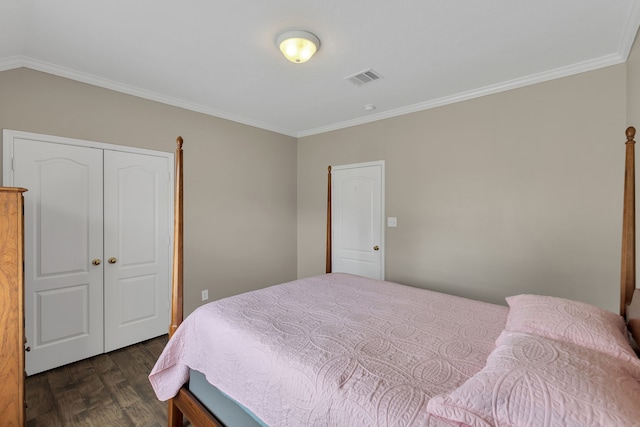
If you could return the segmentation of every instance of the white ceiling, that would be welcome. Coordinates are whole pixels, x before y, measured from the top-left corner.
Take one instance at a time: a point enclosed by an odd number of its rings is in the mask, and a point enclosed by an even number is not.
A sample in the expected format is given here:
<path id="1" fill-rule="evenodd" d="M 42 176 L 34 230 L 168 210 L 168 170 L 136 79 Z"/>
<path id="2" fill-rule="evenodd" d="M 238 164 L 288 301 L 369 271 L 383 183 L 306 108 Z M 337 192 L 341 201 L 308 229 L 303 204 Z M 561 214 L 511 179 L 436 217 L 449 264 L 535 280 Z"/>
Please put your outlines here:
<path id="1" fill-rule="evenodd" d="M 640 24 L 640 0 L 226 0 L 0 0 L 0 71 L 23 66 L 297 137 L 325 132 L 625 62 Z M 287 29 L 307 29 L 321 39 L 320 51 L 306 64 L 290 64 L 274 45 L 278 33 Z M 344 78 L 372 67 L 383 79 L 358 88 Z M 377 106 L 373 111 L 365 111 L 367 103 Z"/>

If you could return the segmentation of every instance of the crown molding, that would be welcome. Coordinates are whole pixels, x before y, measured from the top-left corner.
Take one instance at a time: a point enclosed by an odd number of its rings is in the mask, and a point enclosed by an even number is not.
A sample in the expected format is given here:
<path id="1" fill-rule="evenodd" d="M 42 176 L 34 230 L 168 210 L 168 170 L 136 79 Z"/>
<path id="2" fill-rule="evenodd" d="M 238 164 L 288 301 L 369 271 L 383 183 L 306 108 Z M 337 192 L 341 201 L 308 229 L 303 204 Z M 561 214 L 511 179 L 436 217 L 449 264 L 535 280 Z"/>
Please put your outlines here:
<path id="1" fill-rule="evenodd" d="M 624 28 L 622 38 L 618 50 L 625 61 L 627 61 L 636 38 L 638 29 L 640 26 L 640 2 L 634 1 L 629 12 L 627 21 Z"/>
<path id="2" fill-rule="evenodd" d="M 14 69 L 24 67 L 25 60 L 24 62 L 25 56 L 16 55 L 9 57 L 0 59 L 0 72 Z"/>
<path id="3" fill-rule="evenodd" d="M 345 121 L 326 126 L 298 132 L 296 137 L 301 138 L 364 124 L 439 107 L 523 87 L 574 75 L 626 62 L 627 57 L 619 55 L 609 55 L 603 57 L 565 67 L 561 67 L 554 70 L 544 72 L 483 87 L 420 103 L 383 112 L 352 120 Z"/>
<path id="4" fill-rule="evenodd" d="M 25 56 L 14 56 L 0 61 L 0 71 L 23 67 L 103 88 L 138 97 L 176 107 L 243 124 L 292 137 L 296 137 L 296 131 L 276 126 L 266 123 L 249 119 L 209 107 L 168 96 L 111 80 L 87 73 L 80 72 L 75 70 Z"/>
<path id="5" fill-rule="evenodd" d="M 636 3 L 633 7 L 627 25 L 625 39 L 620 43 L 620 54 L 614 54 L 536 74 L 523 77 L 448 96 L 355 119 L 301 131 L 296 131 L 249 119 L 205 106 L 160 94 L 74 70 L 25 56 L 17 55 L 0 60 L 0 71 L 24 67 L 142 98 L 153 101 L 239 123 L 296 138 L 301 138 L 329 132 L 430 109 L 540 83 L 620 64 L 626 62 L 636 35 L 632 30 L 637 27 L 640 20 L 640 4 Z"/>

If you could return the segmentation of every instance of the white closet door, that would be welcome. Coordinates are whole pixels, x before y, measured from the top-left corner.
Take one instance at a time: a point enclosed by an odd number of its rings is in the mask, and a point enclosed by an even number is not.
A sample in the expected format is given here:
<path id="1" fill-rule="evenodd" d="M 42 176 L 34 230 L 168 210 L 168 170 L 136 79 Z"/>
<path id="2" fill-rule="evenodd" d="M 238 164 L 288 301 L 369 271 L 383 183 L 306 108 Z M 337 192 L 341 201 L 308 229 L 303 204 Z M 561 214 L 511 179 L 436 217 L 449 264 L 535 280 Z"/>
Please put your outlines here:
<path id="1" fill-rule="evenodd" d="M 384 279 L 384 226 L 383 222 L 384 214 L 384 161 L 374 162 L 332 167 L 332 271 L 356 274 L 376 279 Z"/>
<path id="2" fill-rule="evenodd" d="M 105 351 L 109 351 L 167 333 L 169 322 L 170 283 L 169 279 L 170 241 L 170 194 L 171 188 L 168 158 L 107 150 L 104 154 L 104 185 L 105 209 L 104 213 L 105 263 Z"/>
<path id="3" fill-rule="evenodd" d="M 59 144 L 52 144 L 32 139 L 14 138 L 14 174 L 13 185 L 27 188 L 25 195 L 25 321 L 27 344 L 31 349 L 26 354 L 26 370 L 29 375 L 99 354 L 103 352 L 103 263 L 93 265 L 92 260 L 102 261 L 103 233 L 102 150 Z"/>

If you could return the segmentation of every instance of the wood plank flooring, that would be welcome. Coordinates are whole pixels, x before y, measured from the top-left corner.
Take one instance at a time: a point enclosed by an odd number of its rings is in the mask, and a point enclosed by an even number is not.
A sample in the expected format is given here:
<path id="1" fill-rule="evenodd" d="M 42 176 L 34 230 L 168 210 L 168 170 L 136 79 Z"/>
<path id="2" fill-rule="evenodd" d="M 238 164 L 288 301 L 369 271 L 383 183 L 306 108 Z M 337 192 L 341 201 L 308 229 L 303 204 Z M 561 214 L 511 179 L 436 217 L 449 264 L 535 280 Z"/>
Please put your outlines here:
<path id="1" fill-rule="evenodd" d="M 112 427 L 162 427 L 167 425 L 167 404 L 156 399 L 147 377 L 169 338 L 165 335 L 141 343 L 28 377 L 26 383 L 27 415 L 27 427 L 65 427 L 69 426 Z"/>

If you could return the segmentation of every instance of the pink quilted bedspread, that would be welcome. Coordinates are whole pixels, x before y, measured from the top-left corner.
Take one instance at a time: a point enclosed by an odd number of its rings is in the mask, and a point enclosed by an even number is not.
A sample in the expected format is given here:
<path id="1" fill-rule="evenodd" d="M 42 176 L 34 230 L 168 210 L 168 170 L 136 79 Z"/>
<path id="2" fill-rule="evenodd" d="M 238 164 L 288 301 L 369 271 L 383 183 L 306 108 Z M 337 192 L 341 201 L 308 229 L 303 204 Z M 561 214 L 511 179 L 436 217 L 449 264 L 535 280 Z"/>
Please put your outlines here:
<path id="1" fill-rule="evenodd" d="M 427 402 L 432 396 L 452 391 L 483 368 L 506 322 L 508 308 L 401 285 L 344 274 L 330 274 L 299 280 L 220 300 L 200 307 L 185 319 L 161 355 L 149 377 L 158 399 L 171 399 L 188 379 L 189 367 L 204 373 L 209 382 L 246 407 L 269 426 L 426 426 L 451 425 L 426 413 Z"/>

